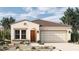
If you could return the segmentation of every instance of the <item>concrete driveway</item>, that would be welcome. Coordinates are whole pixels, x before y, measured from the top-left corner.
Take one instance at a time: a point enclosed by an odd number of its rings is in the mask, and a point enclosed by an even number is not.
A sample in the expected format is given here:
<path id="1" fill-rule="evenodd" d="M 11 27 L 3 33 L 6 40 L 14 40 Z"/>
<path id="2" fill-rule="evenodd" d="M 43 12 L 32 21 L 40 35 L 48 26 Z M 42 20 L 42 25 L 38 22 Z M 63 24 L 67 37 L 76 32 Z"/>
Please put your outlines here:
<path id="1" fill-rule="evenodd" d="M 45 43 L 44 46 L 51 46 L 56 47 L 55 51 L 59 50 L 66 51 L 79 51 L 79 44 L 67 43 Z M 30 44 L 33 46 L 38 46 L 38 44 L 34 43 Z"/>
<path id="2" fill-rule="evenodd" d="M 67 43 L 50 43 L 51 46 L 55 46 L 57 50 L 58 49 L 59 49 L 63 51 L 79 51 L 79 44 Z M 49 43 L 44 44 L 47 45 L 49 45 Z"/>

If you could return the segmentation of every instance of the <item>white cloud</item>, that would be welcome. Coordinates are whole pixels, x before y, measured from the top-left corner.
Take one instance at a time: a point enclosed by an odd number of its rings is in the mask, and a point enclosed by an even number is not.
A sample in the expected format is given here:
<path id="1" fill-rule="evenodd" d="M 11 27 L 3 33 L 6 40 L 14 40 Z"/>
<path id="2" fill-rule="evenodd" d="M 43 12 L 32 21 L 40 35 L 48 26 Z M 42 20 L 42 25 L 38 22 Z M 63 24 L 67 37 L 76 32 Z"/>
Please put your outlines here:
<path id="1" fill-rule="evenodd" d="M 59 19 L 64 15 L 64 11 L 68 8 L 60 8 L 62 9 L 53 8 L 52 10 L 48 11 L 48 13 L 52 13 L 56 15 L 49 16 L 41 19 L 46 20 L 47 20 L 55 22 L 63 22 Z"/>
<path id="2" fill-rule="evenodd" d="M 53 8 L 49 10 L 48 9 L 48 13 L 59 13 L 63 12 L 68 8 L 61 8 L 55 7 Z"/>
<path id="3" fill-rule="evenodd" d="M 31 12 L 32 11 L 32 7 L 23 7 L 22 9 L 27 12 Z"/>
<path id="4" fill-rule="evenodd" d="M 63 22 L 59 19 L 64 15 L 61 13 L 57 14 L 56 15 L 43 18 L 42 17 L 43 20 L 47 20 L 55 22 Z"/>
<path id="5" fill-rule="evenodd" d="M 23 10 L 27 12 L 27 11 L 29 12 L 25 14 L 27 15 L 35 18 L 37 18 L 37 16 L 41 14 L 45 14 L 47 10 L 48 11 L 52 10 L 52 8 L 44 7 L 37 7 L 37 9 L 35 10 L 32 9 L 32 7 L 27 7 L 25 8 L 24 6 Z"/>
<path id="6" fill-rule="evenodd" d="M 26 11 L 26 13 L 24 14 L 19 15 L 22 17 L 27 17 L 27 16 L 35 18 L 39 18 L 37 17 L 40 13 L 41 12 L 37 10 L 33 10 L 32 7 L 27 7 L 25 8 L 24 6 L 23 10 Z M 28 14 L 27 12 L 28 11 Z M 42 13 L 43 15 L 43 12 Z"/>
<path id="7" fill-rule="evenodd" d="M 39 14 L 40 15 L 40 14 L 45 14 L 45 9 L 49 9 L 49 8 L 37 8 L 37 10 L 33 10 L 32 7 L 27 7 L 25 8 L 25 7 L 22 9 L 27 12 L 25 14 L 22 14 L 20 15 L 20 18 L 27 18 L 27 17 L 32 17 L 37 19 Z M 27 13 L 28 12 L 28 13 Z"/>
<path id="8" fill-rule="evenodd" d="M 16 16 L 16 14 L 14 13 L 0 13 L 0 17 L 5 17 L 12 16 Z"/>
<path id="9" fill-rule="evenodd" d="M 38 19 L 38 15 L 43 14 L 45 14 L 47 12 L 49 14 L 54 14 L 54 15 L 47 17 L 42 18 L 43 20 L 47 20 L 57 22 L 62 22 L 58 19 L 62 16 L 63 16 L 64 11 L 68 8 L 59 8 L 53 7 L 55 8 L 45 7 L 39 7 L 35 10 L 31 9 L 33 8 L 31 7 L 26 8 L 28 7 L 22 9 L 25 11 L 26 11 L 26 12 L 26 13 L 22 14 L 19 15 L 19 19 L 27 19 L 25 18 L 29 19 L 30 17 Z M 27 12 L 27 10 L 28 12 L 27 14 Z M 41 19 L 41 18 L 40 17 L 40 19 Z"/>
<path id="10" fill-rule="evenodd" d="M 45 7 L 38 7 L 38 10 L 41 11 L 48 11 L 52 9 L 53 8 Z"/>
<path id="11" fill-rule="evenodd" d="M 61 20 L 58 20 L 60 19 L 56 16 L 48 16 L 50 17 L 42 18 L 42 20 L 46 20 L 56 22 L 61 22 Z"/>
<path id="12" fill-rule="evenodd" d="M 19 18 L 23 19 L 21 18 L 26 19 L 28 17 L 30 17 L 37 18 L 37 14 L 36 14 L 32 12 L 31 12 L 27 14 L 25 13 L 26 14 L 21 14 L 20 13 Z"/>
<path id="13" fill-rule="evenodd" d="M 35 10 L 31 7 L 23 7 L 25 8 L 21 8 L 26 12 L 22 14 L 13 13 L 9 12 L 5 13 L 0 13 L 0 18 L 3 17 L 7 17 L 12 16 L 16 18 L 18 20 L 24 19 L 28 19 L 32 18 L 37 19 L 39 18 L 38 15 L 42 14 L 46 14 L 44 15 L 48 14 L 52 14 L 52 16 L 42 18 L 42 19 L 51 21 L 60 22 L 59 18 L 63 15 L 63 12 L 67 9 L 65 8 L 61 8 L 59 9 L 55 7 L 51 8 L 52 7 L 37 7 L 37 9 Z M 54 15 L 53 16 L 53 14 L 54 14 Z M 40 17 L 40 19 L 41 19 L 41 18 Z"/>
<path id="14" fill-rule="evenodd" d="M 8 13 L 10 12 L 6 13 L 0 13 L 0 19 L 2 19 L 4 17 L 11 17 L 9 16 L 15 17 L 18 15 L 14 13 Z"/>
<path id="15" fill-rule="evenodd" d="M 59 14 L 58 15 L 63 13 L 66 9 L 67 8 L 61 8 L 59 9 L 55 7 L 51 8 L 52 7 L 38 7 L 37 10 L 33 10 L 33 8 L 31 7 L 27 7 L 22 9 L 26 11 L 27 12 L 28 11 L 30 12 L 26 13 L 26 16 L 30 16 L 36 18 L 38 18 L 38 15 L 43 14 L 47 13 L 46 12 L 46 10 L 48 14 L 57 14 L 55 15 Z"/>

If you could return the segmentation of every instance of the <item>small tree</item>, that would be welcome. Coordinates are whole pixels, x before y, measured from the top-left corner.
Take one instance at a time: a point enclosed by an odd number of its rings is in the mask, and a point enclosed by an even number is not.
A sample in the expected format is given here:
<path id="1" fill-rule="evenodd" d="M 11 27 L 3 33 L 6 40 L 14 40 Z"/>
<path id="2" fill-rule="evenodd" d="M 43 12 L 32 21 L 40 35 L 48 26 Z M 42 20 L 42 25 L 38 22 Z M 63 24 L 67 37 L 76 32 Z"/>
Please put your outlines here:
<path id="1" fill-rule="evenodd" d="M 6 29 L 10 29 L 10 24 L 15 22 L 15 19 L 12 17 L 3 17 L 3 20 L 2 18 L 1 23 L 5 30 Z"/>
<path id="2" fill-rule="evenodd" d="M 11 36 L 10 33 L 10 29 L 6 29 L 8 30 L 4 30 L 5 34 L 5 38 L 9 40 L 10 40 Z"/>
<path id="3" fill-rule="evenodd" d="M 0 23 L 4 28 L 3 33 L 5 34 L 1 34 L 1 39 L 3 36 L 4 41 L 6 39 L 10 40 L 11 38 L 10 30 L 11 31 L 10 25 L 15 22 L 15 19 L 12 17 L 3 17 Z"/>
<path id="4" fill-rule="evenodd" d="M 77 31 L 78 31 L 79 27 L 79 8 L 69 8 L 64 12 L 64 16 L 61 17 L 62 22 L 65 24 L 71 25 L 72 27 L 72 29 L 71 40 L 74 42 L 78 41 L 79 35 Z"/>
<path id="5" fill-rule="evenodd" d="M 0 31 L 0 45 L 1 45 L 5 44 L 4 38 L 5 39 L 4 37 L 5 35 L 4 31 Z"/>
<path id="6" fill-rule="evenodd" d="M 8 42 L 9 42 L 11 37 L 10 34 L 10 30 L 2 30 L 4 31 L 0 31 L 0 43 L 3 43 L 1 42 L 5 43 L 7 41 L 4 39 L 8 39 L 7 43 Z"/>

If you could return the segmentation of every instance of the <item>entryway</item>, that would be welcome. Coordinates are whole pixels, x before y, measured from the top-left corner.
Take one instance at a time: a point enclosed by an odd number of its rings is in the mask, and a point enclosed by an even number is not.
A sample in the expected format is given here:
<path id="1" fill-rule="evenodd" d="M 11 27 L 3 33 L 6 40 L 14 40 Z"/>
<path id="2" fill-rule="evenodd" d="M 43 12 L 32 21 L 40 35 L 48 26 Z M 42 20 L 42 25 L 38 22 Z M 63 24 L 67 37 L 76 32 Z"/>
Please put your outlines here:
<path id="1" fill-rule="evenodd" d="M 35 30 L 31 30 L 30 34 L 31 38 L 31 42 L 36 42 L 36 31 Z"/>

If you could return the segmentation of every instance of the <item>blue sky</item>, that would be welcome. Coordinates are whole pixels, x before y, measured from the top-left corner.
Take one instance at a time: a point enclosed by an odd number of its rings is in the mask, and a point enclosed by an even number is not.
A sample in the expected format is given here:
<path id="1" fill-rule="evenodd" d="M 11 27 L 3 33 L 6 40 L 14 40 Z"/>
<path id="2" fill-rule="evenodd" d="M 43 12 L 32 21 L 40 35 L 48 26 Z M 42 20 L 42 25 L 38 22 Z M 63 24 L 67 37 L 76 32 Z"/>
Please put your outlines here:
<path id="1" fill-rule="evenodd" d="M 20 20 L 26 19 L 29 20 L 41 19 L 51 21 L 58 22 L 62 22 L 58 19 L 61 18 L 64 14 L 63 15 L 64 11 L 68 8 L 62 7 L 0 7 L 0 19 L 2 19 L 2 17 L 10 17 L 10 16 L 14 17 L 17 21 Z"/>

